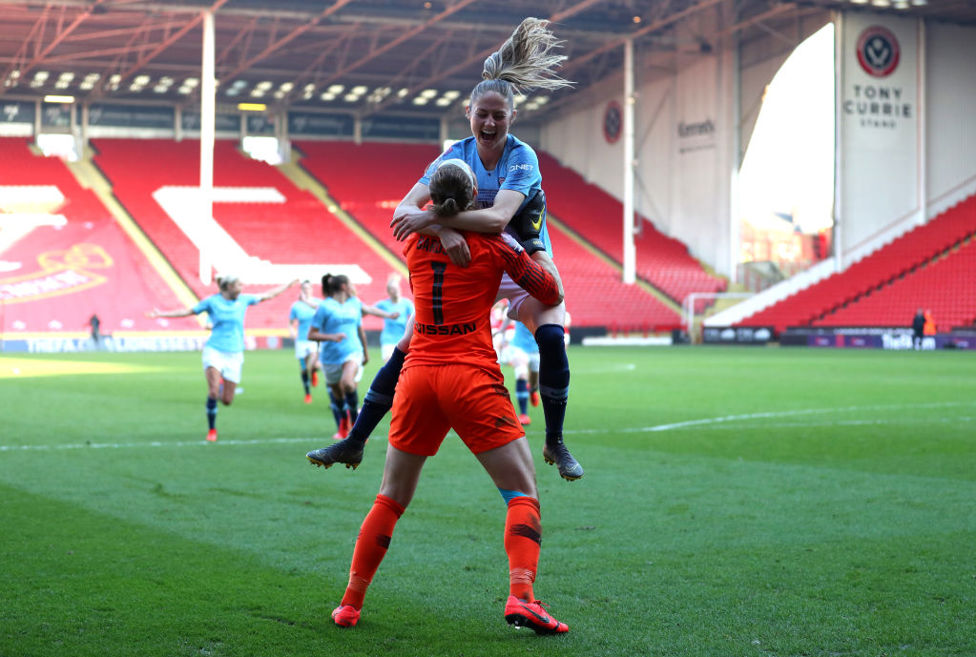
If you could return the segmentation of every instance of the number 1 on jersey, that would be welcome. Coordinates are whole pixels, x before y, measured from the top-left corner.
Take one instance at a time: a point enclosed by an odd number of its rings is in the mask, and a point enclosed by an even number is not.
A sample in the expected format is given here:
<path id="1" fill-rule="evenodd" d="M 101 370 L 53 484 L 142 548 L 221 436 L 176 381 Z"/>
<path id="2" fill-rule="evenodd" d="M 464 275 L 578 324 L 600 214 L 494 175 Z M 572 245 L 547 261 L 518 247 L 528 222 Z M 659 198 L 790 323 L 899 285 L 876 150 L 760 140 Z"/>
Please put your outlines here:
<path id="1" fill-rule="evenodd" d="M 433 271 L 432 300 L 433 321 L 435 325 L 440 325 L 444 323 L 443 312 L 443 291 L 444 275 L 447 268 L 447 263 L 435 262 L 431 262 L 431 266 Z"/>

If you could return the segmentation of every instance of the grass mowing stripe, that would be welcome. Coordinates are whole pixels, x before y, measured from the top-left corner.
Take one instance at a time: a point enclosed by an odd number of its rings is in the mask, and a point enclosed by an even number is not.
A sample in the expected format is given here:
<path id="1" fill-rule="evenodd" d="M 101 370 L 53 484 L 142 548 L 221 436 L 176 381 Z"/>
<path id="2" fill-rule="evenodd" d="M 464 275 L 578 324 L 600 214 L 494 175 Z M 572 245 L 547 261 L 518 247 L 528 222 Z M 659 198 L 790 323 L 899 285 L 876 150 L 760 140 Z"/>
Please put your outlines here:
<path id="1" fill-rule="evenodd" d="M 0 502 L 5 520 L 19 530 L 3 540 L 5 601 L 0 628 L 3 655 L 166 655 L 279 654 L 279 646 L 297 641 L 314 643 L 324 624 L 322 616 L 311 613 L 306 602 L 318 598 L 317 585 L 299 574 L 275 571 L 242 554 L 182 538 L 170 532 L 152 530 L 73 505 L 1 486 Z"/>
<path id="2" fill-rule="evenodd" d="M 372 440 L 359 470 L 311 468 L 303 452 L 327 442 L 334 428 L 321 388 L 306 407 L 294 359 L 285 352 L 248 352 L 244 370 L 247 393 L 217 415 L 221 443 L 204 446 L 203 384 L 198 354 L 121 354 L 30 356 L 39 360 L 93 360 L 135 370 L 120 374 L 0 379 L 0 443 L 16 448 L 0 453 L 0 524 L 4 528 L 0 655 L 452 655 L 673 655 L 690 656 L 823 655 L 934 657 L 976 654 L 972 629 L 976 595 L 970 548 L 976 543 L 976 452 L 973 448 L 970 353 L 905 354 L 777 349 L 570 349 L 574 377 L 566 434 L 588 473 L 580 482 L 566 483 L 540 461 L 542 409 L 531 408 L 530 442 L 537 465 L 545 534 L 536 592 L 571 629 L 569 636 L 541 638 L 509 628 L 500 616 L 507 588 L 500 496 L 475 461 L 454 438 L 427 464 L 415 500 L 398 525 L 391 549 L 371 589 L 360 625 L 346 633 L 332 627 L 327 615 L 342 593 L 356 533 L 380 483 L 384 443 Z M 685 422 L 773 413 L 780 415 L 652 431 L 642 429 Z M 122 449 L 45 449 L 88 442 Z M 810 413 L 811 408 L 857 411 Z"/>
<path id="3" fill-rule="evenodd" d="M 613 427 L 614 433 L 649 433 L 693 428 L 697 430 L 708 429 L 727 430 L 823 426 L 854 426 L 876 424 L 883 424 L 971 422 L 975 418 L 968 416 L 929 418 L 914 420 L 889 416 L 877 419 L 853 419 L 849 420 L 831 419 L 799 423 L 761 423 L 741 424 L 746 421 L 802 416 L 901 410 L 908 408 L 946 408 L 976 405 L 966 402 L 923 403 L 886 406 L 852 406 L 840 408 L 805 409 L 777 412 L 765 412 L 700 419 L 647 427 Z M 70 449 L 115 449 L 149 447 L 197 447 L 209 445 L 208 441 L 155 441 L 148 443 L 86 443 L 53 445 L 0 445 L 0 451 Z M 322 440 L 321 435 L 297 438 L 272 438 L 248 440 L 222 440 L 219 444 L 235 446 L 298 443 L 311 443 Z M 606 434 L 607 428 L 587 428 L 565 429 L 564 435 Z M 526 429 L 527 435 L 542 434 L 541 430 Z"/>
<path id="4" fill-rule="evenodd" d="M 205 440 L 189 441 L 172 441 L 168 442 L 156 441 L 137 443 L 94 443 L 90 442 L 69 444 L 23 445 L 0 445 L 0 452 L 25 451 L 41 451 L 87 449 L 124 449 L 198 447 L 198 448 L 215 449 L 231 446 L 251 446 L 281 444 L 314 444 L 322 438 L 310 436 L 297 438 L 277 438 L 246 440 L 226 440 L 219 441 L 219 446 Z"/>

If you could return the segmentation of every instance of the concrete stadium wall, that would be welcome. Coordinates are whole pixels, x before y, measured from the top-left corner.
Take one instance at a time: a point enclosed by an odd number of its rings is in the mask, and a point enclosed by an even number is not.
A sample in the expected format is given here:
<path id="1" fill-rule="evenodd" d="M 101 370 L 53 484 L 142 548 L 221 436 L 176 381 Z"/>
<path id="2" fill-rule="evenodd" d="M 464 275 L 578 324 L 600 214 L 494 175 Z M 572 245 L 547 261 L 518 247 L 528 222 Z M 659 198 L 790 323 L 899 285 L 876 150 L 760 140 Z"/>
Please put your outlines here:
<path id="1" fill-rule="evenodd" d="M 836 211 L 839 225 L 844 268 L 916 225 L 926 222 L 960 200 L 976 192 L 976 139 L 968 126 L 976 96 L 976 29 L 865 13 L 850 13 L 843 16 L 840 32 L 844 41 L 839 90 L 841 107 L 839 128 L 841 141 L 838 174 L 840 189 Z M 901 51 L 901 60 L 892 74 L 866 76 L 856 58 L 858 40 L 879 26 L 896 37 Z M 863 101 L 851 112 L 852 103 L 866 100 L 864 93 L 873 89 L 881 106 L 892 105 L 897 111 L 890 114 L 865 114 Z"/>
<path id="2" fill-rule="evenodd" d="M 684 49 L 663 69 L 657 54 L 636 57 L 635 155 L 636 163 L 635 210 L 651 220 L 658 229 L 687 243 L 692 254 L 727 276 L 735 266 L 733 243 L 737 242 L 737 227 L 731 225 L 731 178 L 734 167 L 747 147 L 766 86 L 795 46 L 829 21 L 829 13 L 821 12 L 798 21 L 789 35 L 769 34 L 737 45 L 727 35 L 707 53 Z M 541 147 L 617 198 L 623 196 L 623 142 L 610 142 L 604 132 L 604 118 L 611 104 L 624 105 L 622 73 L 591 89 L 572 113 L 546 124 L 541 131 Z M 733 128 L 737 116 L 734 105 L 737 64 L 740 90 L 740 156 L 736 158 Z M 718 14 L 711 16 L 711 24 L 691 26 L 701 34 L 718 25 Z M 679 25 L 678 39 L 688 35 L 679 34 L 688 27 Z"/>
<path id="3" fill-rule="evenodd" d="M 635 209 L 663 231 L 686 242 L 694 255 L 724 274 L 730 275 L 737 232 L 730 224 L 730 178 L 736 161 L 734 133 L 735 68 L 738 64 L 740 153 L 747 149 L 765 88 L 793 49 L 832 18 L 829 13 L 816 13 L 797 22 L 790 34 L 773 33 L 738 45 L 726 42 L 710 53 L 676 55 L 670 68 L 662 71 L 653 55 L 637 56 L 636 73 L 635 147 L 636 167 Z M 845 202 L 852 211 L 846 218 L 843 233 L 844 265 L 918 223 L 920 194 L 926 198 L 924 214 L 927 219 L 976 191 L 976 131 L 969 129 L 972 107 L 976 106 L 976 29 L 929 21 L 920 40 L 925 96 L 919 103 L 925 123 L 925 176 L 885 175 L 886 162 L 859 162 L 860 176 L 847 181 Z M 623 143 L 606 138 L 603 121 L 611 104 L 624 105 L 622 73 L 591 89 L 571 112 L 540 127 L 538 145 L 612 195 L 623 198 Z M 857 16 L 872 23 L 877 15 L 864 11 Z M 901 200 L 891 207 L 892 195 Z M 917 166 L 914 159 L 904 166 Z"/>
<path id="4" fill-rule="evenodd" d="M 926 40 L 928 48 L 926 61 L 927 91 L 927 158 L 929 218 L 962 199 L 976 192 L 976 132 L 973 128 L 973 109 L 976 105 L 976 29 L 938 23 L 927 25 Z"/>

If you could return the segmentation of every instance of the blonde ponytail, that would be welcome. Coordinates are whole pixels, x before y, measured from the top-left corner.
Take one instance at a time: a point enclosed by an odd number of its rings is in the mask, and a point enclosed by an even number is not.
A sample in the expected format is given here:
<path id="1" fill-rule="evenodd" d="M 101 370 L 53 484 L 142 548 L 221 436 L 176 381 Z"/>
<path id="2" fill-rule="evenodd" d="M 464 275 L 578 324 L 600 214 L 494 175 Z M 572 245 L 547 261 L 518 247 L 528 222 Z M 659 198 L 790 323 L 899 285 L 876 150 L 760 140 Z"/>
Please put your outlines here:
<path id="1" fill-rule="evenodd" d="M 494 92 L 502 95 L 513 109 L 515 92 L 526 93 L 534 89 L 554 90 L 576 84 L 558 76 L 554 71 L 568 57 L 550 52 L 562 44 L 548 28 L 549 21 L 531 17 L 524 20 L 500 48 L 485 60 L 482 75 L 483 79 L 473 90 L 469 99 L 472 104 L 487 92 Z"/>
<path id="2" fill-rule="evenodd" d="M 519 92 L 540 89 L 553 90 L 574 84 L 554 74 L 554 69 L 568 58 L 564 55 L 557 55 L 550 52 L 562 44 L 548 28 L 549 21 L 530 17 L 523 20 L 506 42 L 494 53 L 485 60 L 482 76 L 485 80 L 502 80 L 508 82 Z"/>

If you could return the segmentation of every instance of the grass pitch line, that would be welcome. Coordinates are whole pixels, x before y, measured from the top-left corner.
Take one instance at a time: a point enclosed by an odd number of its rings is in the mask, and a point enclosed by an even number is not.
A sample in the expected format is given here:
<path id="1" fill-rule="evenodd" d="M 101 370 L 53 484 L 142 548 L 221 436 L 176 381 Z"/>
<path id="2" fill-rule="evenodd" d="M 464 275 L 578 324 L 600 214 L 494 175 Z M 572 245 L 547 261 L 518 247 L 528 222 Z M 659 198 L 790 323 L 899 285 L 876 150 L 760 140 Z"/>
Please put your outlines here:
<path id="1" fill-rule="evenodd" d="M 137 448 L 190 447 L 211 446 L 216 444 L 203 439 L 196 441 L 180 441 L 170 442 L 156 441 L 141 443 L 95 443 L 91 442 L 59 445 L 0 445 L 0 452 L 33 451 L 52 451 L 82 449 L 122 449 Z M 301 443 L 317 444 L 329 439 L 318 438 L 290 438 L 239 440 L 219 440 L 216 445 L 246 446 Z"/>
<path id="2" fill-rule="evenodd" d="M 766 419 L 820 414 L 837 412 L 842 409 L 799 409 L 790 411 L 783 411 L 763 412 L 698 419 L 644 428 L 643 431 L 652 432 L 667 431 L 692 427 L 719 424 L 743 420 Z M 867 408 L 850 407 L 845 410 L 867 410 Z M 625 428 L 622 432 L 628 432 Z"/>
<path id="3" fill-rule="evenodd" d="M 908 408 L 940 408 L 973 406 L 973 402 L 935 402 L 927 403 L 841 407 L 812 409 L 797 409 L 785 411 L 772 411 L 713 417 L 645 427 L 615 428 L 613 432 L 624 433 L 648 433 L 677 430 L 695 427 L 707 427 L 740 421 L 760 419 L 770 419 L 851 412 L 898 410 Z M 566 430 L 563 434 L 582 434 L 605 433 L 606 429 L 595 430 L 583 429 L 581 430 Z M 861 423 L 880 423 L 888 420 L 857 420 Z"/>
<path id="4" fill-rule="evenodd" d="M 870 411 L 886 411 L 910 408 L 943 408 L 975 406 L 974 402 L 934 402 L 926 403 L 887 405 L 858 406 L 749 413 L 698 419 L 646 427 L 617 428 L 612 431 L 619 433 L 648 433 L 677 430 L 694 427 L 715 428 L 719 425 L 746 420 L 787 418 L 792 417 Z M 81 443 L 57 445 L 0 445 L 0 453 L 23 451 L 51 451 L 81 449 L 112 449 L 180 447 L 196 447 L 214 445 L 206 440 L 169 442 L 157 441 L 142 443 Z M 220 440 L 216 445 L 245 446 L 255 446 L 281 444 L 314 443 L 323 442 L 324 438 L 272 438 L 245 440 Z M 884 419 L 874 420 L 855 419 L 851 420 L 839 420 L 832 423 L 848 425 L 883 424 L 889 421 Z M 576 429 L 563 431 L 567 435 L 579 435 L 605 433 L 607 429 Z M 973 421 L 972 417 L 953 418 L 953 421 Z M 373 436 L 369 440 L 384 441 L 385 436 Z"/>

